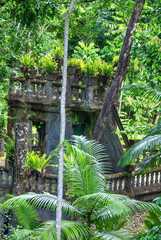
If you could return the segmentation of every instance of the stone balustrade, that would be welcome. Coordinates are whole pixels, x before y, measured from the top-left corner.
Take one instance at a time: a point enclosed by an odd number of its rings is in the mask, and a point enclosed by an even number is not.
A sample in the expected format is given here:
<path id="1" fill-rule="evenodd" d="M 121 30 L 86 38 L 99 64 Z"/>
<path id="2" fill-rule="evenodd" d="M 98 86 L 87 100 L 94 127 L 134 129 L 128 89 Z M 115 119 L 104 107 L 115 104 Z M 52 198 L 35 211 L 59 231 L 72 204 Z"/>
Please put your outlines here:
<path id="1" fill-rule="evenodd" d="M 139 172 L 135 171 L 130 174 L 126 172 L 106 175 L 107 189 L 111 192 L 128 195 L 142 200 L 148 201 L 154 199 L 155 197 L 160 195 L 161 191 L 160 182 L 161 184 L 161 167 L 152 171 L 149 171 L 143 175 Z M 52 194 L 57 194 L 57 174 L 48 174 L 46 173 L 42 175 L 40 174 L 26 175 L 26 191 L 29 192 L 29 191 L 39 193 L 44 192 L 48 192 Z M 11 193 L 13 185 L 13 173 L 11 168 L 0 167 L 0 190 Z M 150 199 L 148 196 L 146 195 L 150 195 Z M 145 196 L 142 199 L 141 196 Z M 8 189 L 8 191 L 4 190 Z"/>
<path id="2" fill-rule="evenodd" d="M 59 106 L 60 104 L 61 93 L 62 83 L 62 73 L 60 69 L 57 71 L 48 73 L 40 75 L 36 75 L 34 76 L 30 74 L 28 75 L 24 74 L 24 77 L 16 77 L 12 75 L 10 79 L 10 83 L 9 100 L 18 100 L 26 102 L 35 103 L 49 104 L 55 106 Z M 72 107 L 80 107 L 78 108 L 88 107 L 96 109 L 100 109 L 106 93 L 107 88 L 110 84 L 110 77 L 107 77 L 99 75 L 95 77 L 86 76 L 78 69 L 73 67 L 69 67 L 68 71 L 67 82 L 67 95 L 66 100 L 67 106 Z"/>
<path id="3" fill-rule="evenodd" d="M 161 185 L 160 187 L 161 181 L 161 168 L 156 168 L 158 169 L 153 169 L 153 171 L 149 170 L 148 172 L 143 174 L 139 171 L 134 171 L 131 173 L 124 172 L 122 173 L 113 174 L 106 176 L 107 186 L 109 192 L 114 192 L 120 194 L 124 194 L 133 196 L 137 197 L 137 196 L 149 194 L 153 195 L 153 193 L 161 193 Z"/>

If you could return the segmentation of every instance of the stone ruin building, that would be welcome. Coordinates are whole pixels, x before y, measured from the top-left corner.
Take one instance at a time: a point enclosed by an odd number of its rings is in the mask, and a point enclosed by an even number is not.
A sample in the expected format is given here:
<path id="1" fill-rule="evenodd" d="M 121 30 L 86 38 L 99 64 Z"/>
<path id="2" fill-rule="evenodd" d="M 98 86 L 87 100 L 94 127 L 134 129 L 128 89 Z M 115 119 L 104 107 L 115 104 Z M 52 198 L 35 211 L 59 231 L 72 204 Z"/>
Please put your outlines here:
<path id="1" fill-rule="evenodd" d="M 61 61 L 59 61 L 59 66 L 57 70 L 58 71 L 39 74 L 36 70 L 32 69 L 24 72 L 24 77 L 19 77 L 11 76 L 10 81 L 10 87 L 8 101 L 9 110 L 8 133 L 11 134 L 14 127 L 17 122 L 27 122 L 29 125 L 29 134 L 28 138 L 30 139 L 34 138 L 33 127 L 37 130 L 37 141 L 29 141 L 29 149 L 38 151 L 42 154 L 46 152 L 48 156 L 52 150 L 53 151 L 59 143 L 60 119 L 60 103 L 62 79 Z M 66 139 L 70 139 L 72 134 L 79 135 L 86 135 L 90 140 L 100 110 L 109 86 L 111 82 L 111 78 L 107 76 L 102 76 L 100 75 L 95 77 L 85 76 L 80 69 L 73 67 L 68 67 L 67 83 L 66 106 Z M 101 141 L 104 144 L 113 164 L 113 172 L 119 172 L 123 170 L 116 165 L 123 152 L 121 144 L 118 137 L 114 132 L 116 129 L 116 119 L 113 112 L 111 112 L 104 134 Z M 51 173 L 55 173 L 53 169 Z"/>

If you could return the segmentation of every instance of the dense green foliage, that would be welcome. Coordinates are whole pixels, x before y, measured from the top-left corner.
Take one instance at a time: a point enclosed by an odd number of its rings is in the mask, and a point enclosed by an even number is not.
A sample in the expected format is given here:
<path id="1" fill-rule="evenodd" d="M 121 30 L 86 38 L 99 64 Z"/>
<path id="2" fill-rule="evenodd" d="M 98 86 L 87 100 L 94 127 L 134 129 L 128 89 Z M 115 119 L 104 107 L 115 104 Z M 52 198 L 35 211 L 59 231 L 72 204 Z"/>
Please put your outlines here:
<path id="1" fill-rule="evenodd" d="M 125 218 L 127 215 L 131 215 L 137 212 L 151 211 L 151 214 L 155 215 L 161 211 L 155 204 L 138 201 L 122 195 L 118 195 L 111 193 L 109 194 L 106 188 L 106 183 L 102 168 L 102 163 L 104 168 L 105 161 L 108 157 L 104 152 L 104 147 L 95 141 L 88 141 L 85 137 L 79 136 L 74 136 L 72 143 L 73 144 L 67 143 L 65 155 L 65 180 L 67 188 L 66 195 L 71 202 L 63 200 L 63 211 L 71 217 L 78 220 L 76 221 L 64 221 L 62 227 L 62 239 L 101 239 L 110 239 L 115 240 L 123 239 L 125 240 L 133 238 L 132 234 L 120 230 L 126 221 Z M 13 209 L 15 212 L 21 227 L 25 227 L 25 229 L 19 230 L 19 234 L 28 234 L 28 239 L 45 239 L 52 240 L 57 239 L 55 231 L 55 222 L 51 220 L 41 225 L 37 220 L 37 215 L 30 209 L 30 205 L 35 208 L 43 208 L 48 210 L 55 211 L 57 203 L 57 197 L 48 193 L 43 194 L 30 193 L 18 196 L 10 199 L 5 202 L 2 207 L 5 209 Z M 111 170 L 110 162 L 106 166 L 107 171 Z M 26 215 L 26 210 L 22 211 L 27 206 L 28 212 Z M 34 224 L 37 223 L 36 227 L 34 229 Z M 28 224 L 33 222 L 32 225 Z"/>
<path id="2" fill-rule="evenodd" d="M 39 59 L 55 49 L 56 45 L 62 47 L 63 43 L 65 12 L 69 4 L 63 4 L 60 0 L 52 1 L 21 1 L 17 0 L 11 1 L 3 1 L 0 5 L 0 11 L 1 15 L 0 20 L 0 50 L 1 54 L 0 59 L 0 111 L 1 115 L 0 119 L 1 129 L 7 124 L 4 120 L 6 114 L 7 106 L 4 98 L 7 92 L 9 75 L 12 73 L 17 74 L 19 65 L 18 59 L 26 53 L 30 53 L 35 58 Z M 69 39 L 69 54 L 78 57 L 83 53 L 83 58 L 102 59 L 116 66 L 127 26 L 128 21 L 132 13 L 133 5 L 132 1 L 109 1 L 111 0 L 87 2 L 82 0 L 77 2 L 72 13 L 70 24 Z M 125 78 L 124 85 L 131 84 L 144 84 L 156 89 L 160 87 L 161 34 L 160 36 L 161 22 L 161 15 L 159 5 L 159 0 L 152 1 L 148 0 L 145 4 L 141 19 L 135 31 L 128 71 Z M 137 96 L 124 92 L 123 98 L 120 98 L 120 114 L 128 137 L 136 139 L 143 135 L 146 130 L 151 127 L 160 107 L 150 96 Z M 80 43 L 83 50 L 83 46 L 88 46 L 88 53 L 80 52 Z M 105 76 L 107 72 L 105 69 Z"/>
<path id="3" fill-rule="evenodd" d="M 119 94 L 119 111 L 122 122 L 124 126 L 124 131 L 130 139 L 143 139 L 138 143 L 128 150 L 125 154 L 122 161 L 122 165 L 130 164 L 145 150 L 147 150 L 146 158 L 141 164 L 141 168 L 160 166 L 160 148 L 161 142 L 160 129 L 161 69 L 160 65 L 161 59 L 161 15 L 160 0 L 146 0 L 145 5 L 138 26 L 134 29 L 133 42 L 130 59 L 128 65 L 128 70 Z M 0 4 L 0 116 L 0 134 L 7 125 L 7 111 L 8 109 L 6 100 L 9 88 L 9 78 L 11 74 L 18 75 L 21 63 L 27 67 L 41 67 L 45 71 L 51 71 L 57 69 L 57 62 L 53 63 L 52 58 L 63 57 L 62 49 L 64 36 L 64 27 L 65 15 L 68 4 L 63 4 L 61 0 L 52 0 L 48 1 L 40 0 L 33 1 L 33 0 L 22 1 L 18 0 L 2 0 Z M 89 1 L 79 0 L 76 4 L 72 13 L 70 24 L 69 39 L 69 55 L 71 59 L 68 63 L 71 66 L 81 67 L 84 72 L 94 76 L 101 72 L 104 75 L 112 75 L 116 69 L 128 22 L 135 2 L 128 0 L 103 0 Z M 89 203 L 93 203 L 97 199 L 99 205 L 99 201 L 108 201 L 109 205 L 113 207 L 117 201 L 121 204 L 131 201 L 129 199 L 121 198 L 109 195 L 104 195 L 98 194 L 82 198 L 75 203 L 75 206 L 79 207 L 84 215 L 88 213 L 87 208 L 83 210 L 82 202 L 86 208 Z M 89 232 L 82 226 L 64 222 L 62 229 L 64 235 L 73 228 L 77 237 L 84 233 L 85 237 Z M 98 223 L 97 230 L 102 231 L 101 226 L 103 219 L 108 220 L 95 205 L 97 216 L 93 216 L 94 224 Z M 36 231 L 38 232 L 48 228 L 52 238 L 55 237 L 54 227 L 53 222 L 49 222 Z M 14 146 L 14 142 L 10 142 L 6 149 L 6 153 L 13 163 L 12 157 Z M 79 163 L 73 162 L 74 171 L 69 173 L 73 173 L 73 181 L 76 181 Z M 108 229 L 110 231 L 117 226 L 118 220 L 113 218 Z M 88 194 L 87 187 L 92 187 L 92 183 L 88 185 L 81 189 L 85 190 L 84 195 L 100 192 L 94 189 Z M 151 229 L 148 236 L 144 239 L 152 239 L 152 236 L 157 234 L 155 229 Z M 94 239 L 103 239 L 102 234 L 108 239 L 108 232 L 100 233 Z M 95 176 L 95 170 L 87 179 L 87 172 L 84 172 L 84 178 L 89 180 Z M 18 237 L 21 231 L 15 230 L 15 239 L 22 239 L 22 236 Z M 68 192 L 74 197 L 73 183 L 70 183 L 71 188 Z M 98 177 L 100 177 L 99 184 L 104 183 L 101 173 Z M 82 152 L 79 153 L 82 159 L 86 159 Z M 93 166 L 87 164 L 87 171 Z M 26 235 L 30 234 L 30 231 L 26 230 Z M 71 211 L 77 210 L 72 206 Z M 97 164 L 94 166 L 100 170 Z M 119 216 L 115 212 L 110 213 Z M 28 57 L 27 62 L 24 56 Z M 116 240 L 118 233 L 115 233 Z M 66 177 L 69 184 L 69 179 Z M 118 133 L 120 137 L 120 131 Z"/>

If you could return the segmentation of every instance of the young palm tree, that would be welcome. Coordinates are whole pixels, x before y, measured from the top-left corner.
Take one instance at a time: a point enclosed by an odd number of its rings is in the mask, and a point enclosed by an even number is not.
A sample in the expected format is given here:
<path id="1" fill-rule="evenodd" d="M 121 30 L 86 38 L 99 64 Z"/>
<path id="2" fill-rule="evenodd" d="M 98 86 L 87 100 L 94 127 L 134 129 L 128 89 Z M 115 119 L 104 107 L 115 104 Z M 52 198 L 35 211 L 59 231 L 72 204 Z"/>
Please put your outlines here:
<path id="1" fill-rule="evenodd" d="M 85 137 L 79 136 L 74 136 L 73 144 L 67 143 L 65 158 L 65 166 L 64 171 L 67 190 L 66 192 L 69 199 L 74 201 L 69 202 L 64 199 L 62 205 L 63 211 L 73 218 L 77 219 L 77 221 L 65 221 L 63 222 L 61 231 L 62 239 L 69 240 L 80 239 L 110 239 L 114 240 L 125 239 L 129 239 L 133 238 L 131 234 L 126 232 L 118 231 L 122 226 L 124 222 L 123 218 L 136 212 L 147 211 L 161 211 L 161 209 L 153 204 L 149 203 L 146 203 L 134 200 L 126 196 L 109 193 L 106 188 L 106 183 L 101 165 L 105 165 L 107 156 L 104 152 L 104 147 L 96 141 L 88 141 Z M 11 208 L 16 211 L 17 207 L 29 205 L 35 208 L 42 208 L 55 211 L 57 204 L 57 197 L 48 193 L 39 194 L 33 193 L 30 193 L 12 198 L 6 201 L 3 205 L 4 208 Z M 27 235 L 27 239 L 40 239 L 53 240 L 57 239 L 55 228 L 55 221 L 48 221 L 37 228 L 33 230 L 27 230 L 29 231 L 23 230 Z M 111 165 L 106 163 L 106 170 L 111 171 Z M 21 210 L 21 220 L 24 218 Z M 23 220 L 20 225 L 25 226 Z"/>

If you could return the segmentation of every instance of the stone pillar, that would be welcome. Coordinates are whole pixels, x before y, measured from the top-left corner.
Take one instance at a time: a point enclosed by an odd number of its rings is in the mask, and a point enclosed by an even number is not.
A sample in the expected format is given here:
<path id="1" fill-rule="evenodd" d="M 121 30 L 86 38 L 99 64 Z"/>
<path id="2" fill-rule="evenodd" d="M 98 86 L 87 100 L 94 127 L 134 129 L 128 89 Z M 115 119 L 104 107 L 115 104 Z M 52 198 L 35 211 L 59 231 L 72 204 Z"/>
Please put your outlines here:
<path id="1" fill-rule="evenodd" d="M 0 157 L 3 157 L 4 155 L 4 137 L 0 136 Z"/>
<path id="2" fill-rule="evenodd" d="M 20 123 L 16 123 L 15 128 L 15 152 L 14 171 L 14 187 L 13 192 L 15 195 L 19 195 L 25 193 L 26 187 L 26 169 L 24 166 L 27 160 L 27 151 L 28 135 L 28 131 L 29 127 L 27 123 L 23 122 L 18 122 Z"/>

